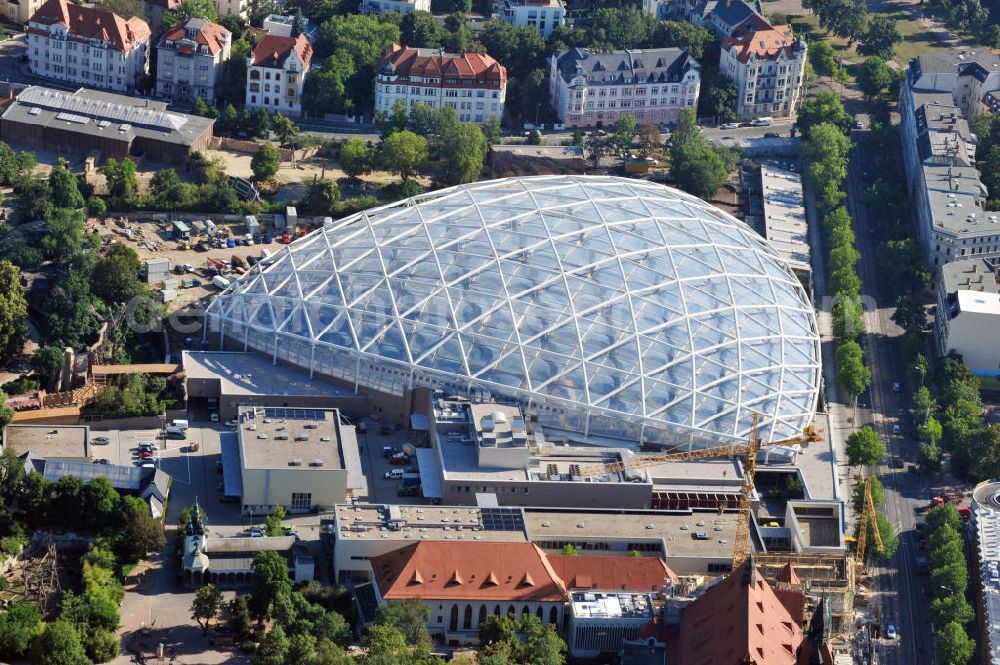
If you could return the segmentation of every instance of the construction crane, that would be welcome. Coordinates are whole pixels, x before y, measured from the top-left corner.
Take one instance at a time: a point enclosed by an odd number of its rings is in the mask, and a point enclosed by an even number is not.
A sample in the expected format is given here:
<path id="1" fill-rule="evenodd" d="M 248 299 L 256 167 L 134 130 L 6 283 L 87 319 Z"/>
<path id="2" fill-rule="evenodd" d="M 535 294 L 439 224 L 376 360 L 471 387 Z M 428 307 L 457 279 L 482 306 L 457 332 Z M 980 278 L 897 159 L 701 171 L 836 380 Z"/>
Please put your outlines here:
<path id="1" fill-rule="evenodd" d="M 747 442 L 688 451 L 645 455 L 631 459 L 580 468 L 579 475 L 585 478 L 607 474 L 623 473 L 630 469 L 634 470 L 671 462 L 681 462 L 721 457 L 746 456 L 746 463 L 739 501 L 739 514 L 736 533 L 733 560 L 733 569 L 738 569 L 750 555 L 750 532 L 749 525 L 751 517 L 750 499 L 753 494 L 757 455 L 762 446 L 758 433 L 759 414 L 753 412 L 753 417 L 750 435 Z M 782 445 L 807 444 L 821 439 L 814 424 L 810 424 L 800 435 L 777 441 L 768 443 L 767 447 Z"/>
<path id="2" fill-rule="evenodd" d="M 856 560 L 858 571 L 863 574 L 865 566 L 865 551 L 869 524 L 873 527 L 872 532 L 880 551 L 885 549 L 878 525 L 875 508 L 871 492 L 871 476 L 865 480 L 864 493 L 864 502 L 862 511 L 860 529 L 857 541 Z"/>

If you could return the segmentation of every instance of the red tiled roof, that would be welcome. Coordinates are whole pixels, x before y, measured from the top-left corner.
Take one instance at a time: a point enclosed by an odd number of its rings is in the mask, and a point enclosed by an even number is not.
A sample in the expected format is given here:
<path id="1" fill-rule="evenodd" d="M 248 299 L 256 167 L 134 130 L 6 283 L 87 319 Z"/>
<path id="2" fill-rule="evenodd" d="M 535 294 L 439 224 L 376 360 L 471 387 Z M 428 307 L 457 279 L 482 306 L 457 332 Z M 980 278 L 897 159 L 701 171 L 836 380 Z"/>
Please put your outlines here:
<path id="1" fill-rule="evenodd" d="M 299 58 L 302 62 L 303 70 L 308 68 L 313 52 L 312 47 L 305 35 L 301 34 L 294 38 L 274 35 L 266 35 L 258 42 L 253 51 L 253 65 L 274 68 L 279 68 L 283 66 L 288 56 L 293 49 L 297 52 Z"/>
<path id="2" fill-rule="evenodd" d="M 371 562 L 375 579 L 382 596 L 387 599 L 403 599 L 407 598 L 558 602 L 565 599 L 565 590 L 540 549 L 529 543 L 499 543 L 422 541 L 373 558 Z"/>
<path id="3" fill-rule="evenodd" d="M 397 75 L 406 78 L 416 76 L 442 79 L 447 78 L 488 82 L 498 82 L 501 88 L 505 87 L 507 78 L 507 70 L 489 55 L 472 53 L 453 54 L 433 49 L 419 49 L 393 44 L 386 48 L 380 61 L 380 67 L 388 64 L 393 66 Z"/>
<path id="4" fill-rule="evenodd" d="M 792 57 L 792 51 L 795 41 L 790 24 L 768 27 L 751 24 L 750 26 L 738 28 L 732 36 L 722 40 L 722 50 L 736 49 L 736 57 L 742 62 L 747 62 L 752 54 L 758 59 L 775 59 L 783 50 L 788 57 Z"/>
<path id="5" fill-rule="evenodd" d="M 47 0 L 30 19 L 31 22 L 48 26 L 59 24 L 66 26 L 70 35 L 98 39 L 109 42 L 114 50 L 126 52 L 132 50 L 132 42 L 146 42 L 152 34 L 146 22 L 136 17 L 126 20 L 111 12 L 92 7 L 74 5 L 66 0 Z"/>
<path id="6" fill-rule="evenodd" d="M 193 41 L 199 45 L 207 46 L 209 53 L 214 56 L 224 49 L 227 41 L 228 30 L 220 24 L 204 19 L 197 19 L 203 22 L 201 26 L 195 34 Z M 172 27 L 165 32 L 160 42 L 160 46 L 166 46 L 168 42 L 175 42 L 187 38 L 188 21 Z"/>
<path id="7" fill-rule="evenodd" d="M 676 576 L 659 557 L 603 556 L 573 556 L 549 555 L 548 560 L 552 568 L 568 589 L 595 589 L 608 591 L 617 590 L 640 592 L 659 591 L 663 589 L 665 579 L 677 580 Z"/>
<path id="8" fill-rule="evenodd" d="M 789 595 L 796 595 L 804 606 L 804 596 L 799 592 L 785 591 L 778 595 L 755 568 L 751 558 L 742 568 L 714 586 L 683 611 L 681 618 L 679 661 L 685 665 L 795 665 L 797 651 L 803 640 L 800 609 L 798 617 L 793 616 L 788 608 L 797 604 Z"/>

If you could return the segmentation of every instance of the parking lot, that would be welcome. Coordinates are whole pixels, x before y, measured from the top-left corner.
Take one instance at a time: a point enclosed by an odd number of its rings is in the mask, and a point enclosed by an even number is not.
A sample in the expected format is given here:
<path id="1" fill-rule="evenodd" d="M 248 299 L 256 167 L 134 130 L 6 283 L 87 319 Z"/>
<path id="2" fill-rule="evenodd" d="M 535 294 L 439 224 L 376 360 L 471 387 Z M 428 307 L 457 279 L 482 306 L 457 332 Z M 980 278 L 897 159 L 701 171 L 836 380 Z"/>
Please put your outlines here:
<path id="1" fill-rule="evenodd" d="M 386 479 L 385 474 L 393 469 L 417 469 L 417 460 L 413 456 L 407 464 L 392 464 L 382 453 L 383 447 L 391 447 L 401 450 L 406 445 L 414 445 L 419 439 L 415 434 L 389 426 L 388 432 L 383 435 L 384 427 L 378 423 L 366 421 L 367 433 L 358 432 L 358 439 L 363 470 L 368 480 L 369 500 L 374 503 L 387 502 L 406 504 L 421 504 L 429 502 L 419 494 L 412 496 L 399 496 L 400 479 Z"/>

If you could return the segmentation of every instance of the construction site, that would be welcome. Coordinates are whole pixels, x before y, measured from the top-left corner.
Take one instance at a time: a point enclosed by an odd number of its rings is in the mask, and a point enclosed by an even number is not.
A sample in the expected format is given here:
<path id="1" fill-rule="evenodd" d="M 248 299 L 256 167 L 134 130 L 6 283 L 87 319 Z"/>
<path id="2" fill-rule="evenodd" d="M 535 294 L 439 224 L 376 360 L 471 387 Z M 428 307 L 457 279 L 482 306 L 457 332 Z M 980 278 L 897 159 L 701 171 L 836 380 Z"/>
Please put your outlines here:
<path id="1" fill-rule="evenodd" d="M 64 590 L 79 591 L 82 569 L 79 558 L 89 545 L 88 541 L 37 532 L 19 556 L 10 558 L 0 566 L 0 608 L 13 604 L 34 604 L 45 619 L 55 619 L 59 612 L 60 602 Z"/>

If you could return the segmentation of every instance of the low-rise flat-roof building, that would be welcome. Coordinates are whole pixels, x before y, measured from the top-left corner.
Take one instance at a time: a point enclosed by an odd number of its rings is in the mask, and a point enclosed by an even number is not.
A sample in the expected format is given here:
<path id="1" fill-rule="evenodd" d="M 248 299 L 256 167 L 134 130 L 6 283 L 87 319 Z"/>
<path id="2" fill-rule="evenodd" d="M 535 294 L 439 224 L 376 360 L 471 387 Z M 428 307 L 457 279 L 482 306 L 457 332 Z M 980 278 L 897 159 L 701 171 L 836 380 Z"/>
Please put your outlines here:
<path id="1" fill-rule="evenodd" d="M 338 410 L 282 408 L 278 407 L 242 407 L 239 414 L 238 440 L 243 509 L 256 515 L 270 514 L 279 506 L 292 513 L 307 512 L 318 507 L 331 507 L 345 500 L 350 492 L 367 493 L 367 486 L 361 467 L 355 428 L 342 420 Z M 227 459 L 223 454 L 224 474 Z"/>
<path id="2" fill-rule="evenodd" d="M 359 7 L 359 11 L 363 14 L 382 14 L 391 13 L 406 14 L 415 11 L 430 11 L 431 5 L 430 0 L 361 0 Z"/>
<path id="3" fill-rule="evenodd" d="M 73 93 L 37 86 L 30 86 L 21 92 L 0 117 L 0 136 L 4 141 L 29 148 L 50 150 L 65 154 L 86 155 L 98 150 L 101 158 L 143 157 L 157 163 L 184 164 L 190 152 L 208 149 L 215 120 L 166 110 L 166 102 L 139 98 L 82 88 Z"/>
<path id="4" fill-rule="evenodd" d="M 763 161 L 754 168 L 740 171 L 743 178 L 743 190 L 747 198 L 747 212 L 745 220 L 767 240 L 769 245 L 778 251 L 802 282 L 807 292 L 811 293 L 811 278 L 812 270 L 808 223 L 805 208 L 801 174 L 772 162 Z"/>
<path id="5" fill-rule="evenodd" d="M 3 432 L 3 448 L 9 447 L 19 455 L 27 453 L 50 460 L 83 461 L 89 462 L 91 454 L 89 430 L 88 426 L 54 425 L 27 425 L 9 424 Z"/>
<path id="6" fill-rule="evenodd" d="M 507 23 L 517 26 L 527 26 L 537 29 L 543 38 L 548 38 L 556 28 L 565 24 L 566 20 L 566 5 L 564 0 L 494 0 L 494 16 Z"/>
<path id="7" fill-rule="evenodd" d="M 349 389 L 337 385 L 330 381 L 312 377 L 310 373 L 284 364 L 276 364 L 255 353 L 182 351 L 182 363 L 184 368 L 186 391 L 189 401 L 204 403 L 213 400 L 223 421 L 235 418 L 239 407 L 248 405 L 305 408 L 336 408 L 352 414 L 366 414 L 374 412 L 378 407 L 370 397 L 364 397 Z"/>
<path id="8" fill-rule="evenodd" d="M 935 334 L 939 354 L 945 355 L 953 351 L 961 354 L 964 364 L 975 374 L 981 376 L 1000 376 L 1000 352 L 993 336 L 983 332 L 1000 330 L 1000 286 L 997 279 L 996 262 L 988 259 L 970 259 L 948 263 L 941 267 L 938 280 L 938 300 L 935 321 Z"/>

